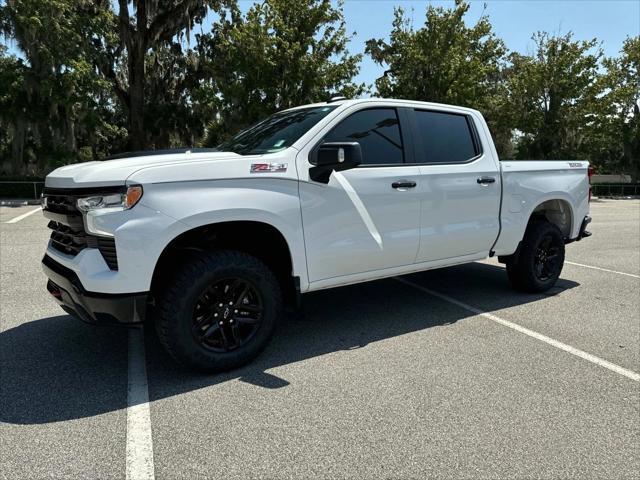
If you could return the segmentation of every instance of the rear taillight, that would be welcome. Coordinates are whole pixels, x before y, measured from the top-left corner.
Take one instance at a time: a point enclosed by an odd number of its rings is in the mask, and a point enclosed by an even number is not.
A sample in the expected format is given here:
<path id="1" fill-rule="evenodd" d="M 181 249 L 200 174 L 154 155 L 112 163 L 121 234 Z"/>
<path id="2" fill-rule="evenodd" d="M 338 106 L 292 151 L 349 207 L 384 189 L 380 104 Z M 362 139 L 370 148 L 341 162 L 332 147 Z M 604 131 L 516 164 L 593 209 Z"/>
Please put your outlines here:
<path id="1" fill-rule="evenodd" d="M 591 188 L 591 177 L 593 176 L 594 172 L 594 170 L 592 166 L 589 166 L 588 169 L 588 173 L 589 189 L 589 203 L 591 200 L 592 193 Z"/>

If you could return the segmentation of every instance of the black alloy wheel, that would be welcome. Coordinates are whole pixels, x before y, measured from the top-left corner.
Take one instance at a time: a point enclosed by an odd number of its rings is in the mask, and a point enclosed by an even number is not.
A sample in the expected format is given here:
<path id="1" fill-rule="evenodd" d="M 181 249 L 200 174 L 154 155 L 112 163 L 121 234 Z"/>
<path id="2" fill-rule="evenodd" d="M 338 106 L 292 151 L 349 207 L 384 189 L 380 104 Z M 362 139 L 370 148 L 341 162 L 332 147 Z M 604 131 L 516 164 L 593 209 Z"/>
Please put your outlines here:
<path id="1" fill-rule="evenodd" d="M 157 292 L 157 315 L 155 325 L 160 341 L 167 352 L 178 362 L 195 370 L 206 372 L 221 372 L 240 367 L 257 357 L 266 346 L 273 334 L 282 312 L 282 295 L 280 285 L 272 271 L 259 259 L 244 252 L 223 249 L 195 253 L 184 257 L 165 288 Z"/>
<path id="2" fill-rule="evenodd" d="M 247 280 L 239 278 L 227 278 L 214 283 L 205 290 L 196 302 L 193 312 L 192 332 L 195 338 L 202 346 L 215 352 L 228 352 L 239 348 L 251 339 L 260 327 L 263 316 L 263 300 L 257 289 Z"/>
<path id="3" fill-rule="evenodd" d="M 544 282 L 555 276 L 560 265 L 560 255 L 561 245 L 557 245 L 557 237 L 547 233 L 541 240 L 536 250 L 536 253 L 534 259 L 534 269 L 536 276 L 540 281 Z"/>
<path id="4" fill-rule="evenodd" d="M 561 273 L 563 267 L 565 254 L 565 243 L 563 235 L 557 226 L 549 222 L 540 220 L 533 220 L 528 226 L 518 252 L 510 257 L 506 262 L 507 275 L 512 286 L 518 290 L 535 293 L 540 293 L 548 290 L 555 285 Z"/>

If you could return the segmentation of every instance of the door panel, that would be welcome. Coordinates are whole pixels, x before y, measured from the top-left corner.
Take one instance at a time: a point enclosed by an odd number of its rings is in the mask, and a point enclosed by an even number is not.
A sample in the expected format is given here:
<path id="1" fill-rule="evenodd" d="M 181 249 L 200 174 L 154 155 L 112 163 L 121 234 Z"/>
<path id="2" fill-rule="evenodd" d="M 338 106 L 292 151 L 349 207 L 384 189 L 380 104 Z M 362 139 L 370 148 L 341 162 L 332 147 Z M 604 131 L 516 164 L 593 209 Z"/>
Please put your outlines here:
<path id="1" fill-rule="evenodd" d="M 419 179 L 420 167 L 412 165 L 399 165 L 370 168 L 358 168 L 342 172 L 333 172 L 328 185 L 311 182 L 300 182 L 300 192 L 309 277 L 311 281 L 414 263 L 419 243 L 420 191 Z M 411 181 L 418 183 L 415 188 L 392 188 L 392 182 Z"/>
<path id="2" fill-rule="evenodd" d="M 501 197 L 500 177 L 496 163 L 490 152 L 491 146 L 471 115 L 442 111 L 432 111 L 416 109 L 413 113 L 416 148 L 420 164 L 421 202 L 421 236 L 417 262 L 432 261 L 475 254 L 482 252 L 488 253 L 499 233 L 499 213 Z"/>
<path id="3" fill-rule="evenodd" d="M 500 182 L 499 174 L 488 168 L 487 162 L 482 158 L 473 164 L 452 166 L 421 166 L 420 183 L 422 187 L 421 204 L 421 237 L 417 261 L 420 262 L 451 258 L 482 252 L 488 253 L 499 232 Z M 496 178 L 495 183 L 483 185 L 477 183 L 477 179 L 483 176 Z"/>
<path id="4" fill-rule="evenodd" d="M 362 166 L 341 172 L 333 172 L 327 184 L 300 180 L 300 194 L 309 278 L 310 282 L 409 264 L 414 262 L 418 250 L 420 206 L 418 177 L 421 171 L 416 164 L 406 164 L 407 142 L 396 108 L 390 107 L 366 107 L 346 114 L 320 141 L 331 142 L 359 142 L 362 152 Z M 298 165 L 308 163 L 308 152 L 302 151 Z M 304 168 L 304 176 L 309 170 Z"/>

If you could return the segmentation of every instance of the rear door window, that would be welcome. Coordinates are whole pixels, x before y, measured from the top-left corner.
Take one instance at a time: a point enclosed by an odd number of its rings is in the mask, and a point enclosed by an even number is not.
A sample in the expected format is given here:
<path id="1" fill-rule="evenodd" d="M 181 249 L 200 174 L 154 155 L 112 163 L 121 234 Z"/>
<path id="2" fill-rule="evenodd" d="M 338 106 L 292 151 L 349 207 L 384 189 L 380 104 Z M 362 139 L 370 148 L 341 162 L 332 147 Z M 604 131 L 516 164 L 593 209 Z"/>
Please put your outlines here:
<path id="1" fill-rule="evenodd" d="M 479 154 L 469 122 L 469 118 L 465 115 L 421 110 L 415 110 L 416 125 L 422 148 L 422 158 L 417 160 L 421 163 L 438 164 L 465 163 Z"/>

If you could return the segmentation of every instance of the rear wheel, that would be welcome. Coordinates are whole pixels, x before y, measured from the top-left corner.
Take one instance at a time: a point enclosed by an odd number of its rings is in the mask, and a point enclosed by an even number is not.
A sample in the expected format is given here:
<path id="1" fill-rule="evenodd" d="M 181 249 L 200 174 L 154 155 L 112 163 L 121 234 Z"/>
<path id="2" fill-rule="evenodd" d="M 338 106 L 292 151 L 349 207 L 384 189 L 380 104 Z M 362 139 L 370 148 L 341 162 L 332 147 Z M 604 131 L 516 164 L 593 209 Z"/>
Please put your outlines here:
<path id="1" fill-rule="evenodd" d="M 281 311 L 281 294 L 279 285 L 273 273 L 258 259 L 245 253 L 232 251 L 218 251 L 209 253 L 203 253 L 189 260 L 178 272 L 175 280 L 165 291 L 159 303 L 159 314 L 156 325 L 160 341 L 173 358 L 179 362 L 197 370 L 215 372 L 236 368 L 252 360 L 263 350 L 272 335 Z"/>
<path id="2" fill-rule="evenodd" d="M 563 267 L 565 252 L 565 243 L 561 232 L 556 226 L 548 222 L 540 221 L 535 221 L 528 226 L 517 256 L 507 261 L 507 273 L 509 280 L 513 287 L 519 290 L 530 292 L 543 292 L 555 285 Z"/>

